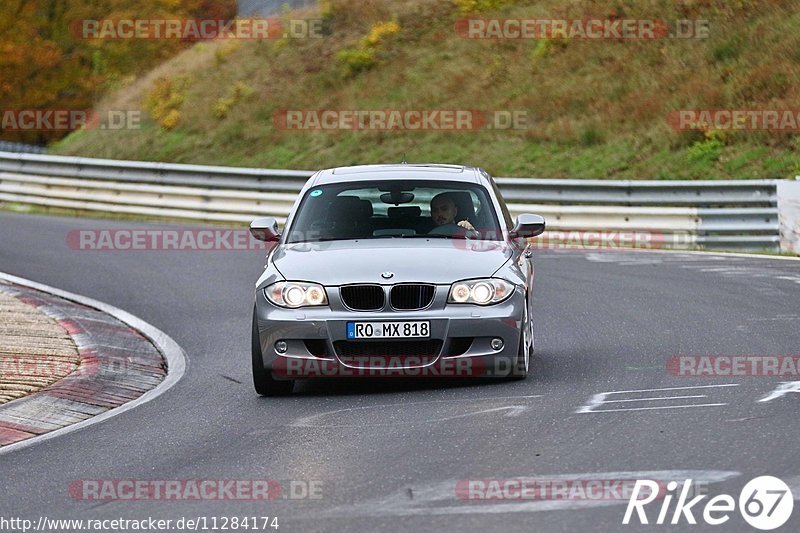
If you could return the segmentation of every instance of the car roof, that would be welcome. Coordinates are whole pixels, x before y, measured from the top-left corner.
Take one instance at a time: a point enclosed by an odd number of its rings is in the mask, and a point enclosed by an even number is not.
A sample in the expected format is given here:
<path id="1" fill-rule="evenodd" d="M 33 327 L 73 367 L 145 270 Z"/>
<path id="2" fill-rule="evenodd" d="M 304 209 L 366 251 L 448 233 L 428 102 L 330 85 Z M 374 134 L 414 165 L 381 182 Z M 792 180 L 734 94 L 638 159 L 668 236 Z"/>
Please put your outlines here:
<path id="1" fill-rule="evenodd" d="M 484 180 L 483 175 L 478 167 L 444 164 L 432 164 L 428 163 L 418 164 L 400 163 L 402 164 L 381 164 L 350 166 L 332 168 L 319 171 L 310 186 L 355 181 L 394 180 L 440 180 L 479 183 Z"/>

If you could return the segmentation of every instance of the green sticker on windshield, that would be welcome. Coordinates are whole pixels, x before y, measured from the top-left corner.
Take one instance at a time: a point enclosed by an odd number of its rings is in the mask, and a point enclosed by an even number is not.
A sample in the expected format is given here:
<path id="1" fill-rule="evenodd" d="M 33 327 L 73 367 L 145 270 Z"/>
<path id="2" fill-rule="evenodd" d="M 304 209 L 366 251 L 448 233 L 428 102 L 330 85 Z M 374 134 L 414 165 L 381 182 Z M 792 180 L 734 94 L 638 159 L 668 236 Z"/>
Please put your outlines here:
<path id="1" fill-rule="evenodd" d="M 322 190 L 317 189 L 312 191 L 311 190 L 310 196 L 312 197 L 316 197 L 322 195 Z"/>

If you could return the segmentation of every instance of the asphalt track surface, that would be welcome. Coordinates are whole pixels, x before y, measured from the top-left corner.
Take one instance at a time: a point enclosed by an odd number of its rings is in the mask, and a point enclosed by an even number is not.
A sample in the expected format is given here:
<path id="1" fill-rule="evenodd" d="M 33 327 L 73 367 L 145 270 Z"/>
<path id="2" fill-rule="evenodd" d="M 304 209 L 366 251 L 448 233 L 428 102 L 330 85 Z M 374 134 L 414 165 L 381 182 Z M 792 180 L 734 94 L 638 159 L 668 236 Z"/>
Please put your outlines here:
<path id="1" fill-rule="evenodd" d="M 773 377 L 679 377 L 666 372 L 666 360 L 673 355 L 800 354 L 800 261 L 679 254 L 607 251 L 541 251 L 536 253 L 536 353 L 530 378 L 520 383 L 440 380 L 316 380 L 301 383 L 291 398 L 260 398 L 251 387 L 249 352 L 253 284 L 265 263 L 261 252 L 94 252 L 70 250 L 65 241 L 68 230 L 161 227 L 154 224 L 0 213 L 0 270 L 112 304 L 160 328 L 178 342 L 188 354 L 187 374 L 172 388 L 153 401 L 93 426 L 0 457 L 0 516 L 30 518 L 148 518 L 278 516 L 281 531 L 474 530 L 523 531 L 755 531 L 735 512 L 724 526 L 622 526 L 625 501 L 570 501 L 480 502 L 458 499 L 453 488 L 459 480 L 528 477 L 591 479 L 628 478 L 653 471 L 663 478 L 707 480 L 710 493 L 738 495 L 747 480 L 765 474 L 782 477 L 800 498 L 798 393 L 759 403 L 785 379 Z M 70 497 L 69 484 L 82 479 L 260 479 L 321 481 L 321 500 L 232 501 L 84 501 Z M 620 402 L 582 410 L 601 392 L 645 391 L 606 396 L 621 399 L 686 395 L 699 398 Z M 783 531 L 800 531 L 800 509 L 796 509 Z M 648 516 L 654 521 L 659 508 L 648 507 Z M 674 408 L 628 410 L 633 406 Z"/>

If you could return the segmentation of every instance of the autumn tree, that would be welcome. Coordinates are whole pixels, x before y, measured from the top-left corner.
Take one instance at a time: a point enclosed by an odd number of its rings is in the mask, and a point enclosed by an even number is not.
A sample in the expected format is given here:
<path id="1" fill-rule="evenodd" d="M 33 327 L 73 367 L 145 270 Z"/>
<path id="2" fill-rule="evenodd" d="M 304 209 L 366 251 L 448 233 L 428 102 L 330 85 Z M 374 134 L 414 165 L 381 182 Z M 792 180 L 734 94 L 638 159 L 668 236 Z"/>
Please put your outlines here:
<path id="1" fill-rule="evenodd" d="M 80 31 L 81 21 L 119 19 L 168 19 L 205 18 L 228 20 L 235 16 L 237 0 L 1 0 L 0 5 L 0 112 L 30 109 L 48 110 L 53 109 L 87 110 L 105 92 L 143 73 L 190 45 L 191 41 L 172 39 L 87 39 Z M 0 129 L 0 139 L 43 143 L 63 137 L 67 131 L 17 131 Z"/>

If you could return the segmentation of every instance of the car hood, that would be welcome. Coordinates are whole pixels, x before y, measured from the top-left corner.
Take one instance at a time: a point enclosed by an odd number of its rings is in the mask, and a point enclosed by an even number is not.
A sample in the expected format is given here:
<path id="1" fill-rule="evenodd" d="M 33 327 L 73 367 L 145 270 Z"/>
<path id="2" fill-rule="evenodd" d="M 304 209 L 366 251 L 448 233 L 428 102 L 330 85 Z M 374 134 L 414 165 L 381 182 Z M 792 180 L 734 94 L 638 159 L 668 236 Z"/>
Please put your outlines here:
<path id="1" fill-rule="evenodd" d="M 352 283 L 382 283 L 425 282 L 439 284 L 448 284 L 460 279 L 492 276 L 509 258 L 512 253 L 503 242 L 438 239 L 380 239 L 376 240 L 356 240 L 287 244 L 280 245 L 273 252 L 271 260 L 280 273 L 288 280 L 319 282 L 324 285 L 340 285 Z M 387 279 L 381 276 L 387 271 L 394 275 Z"/>

